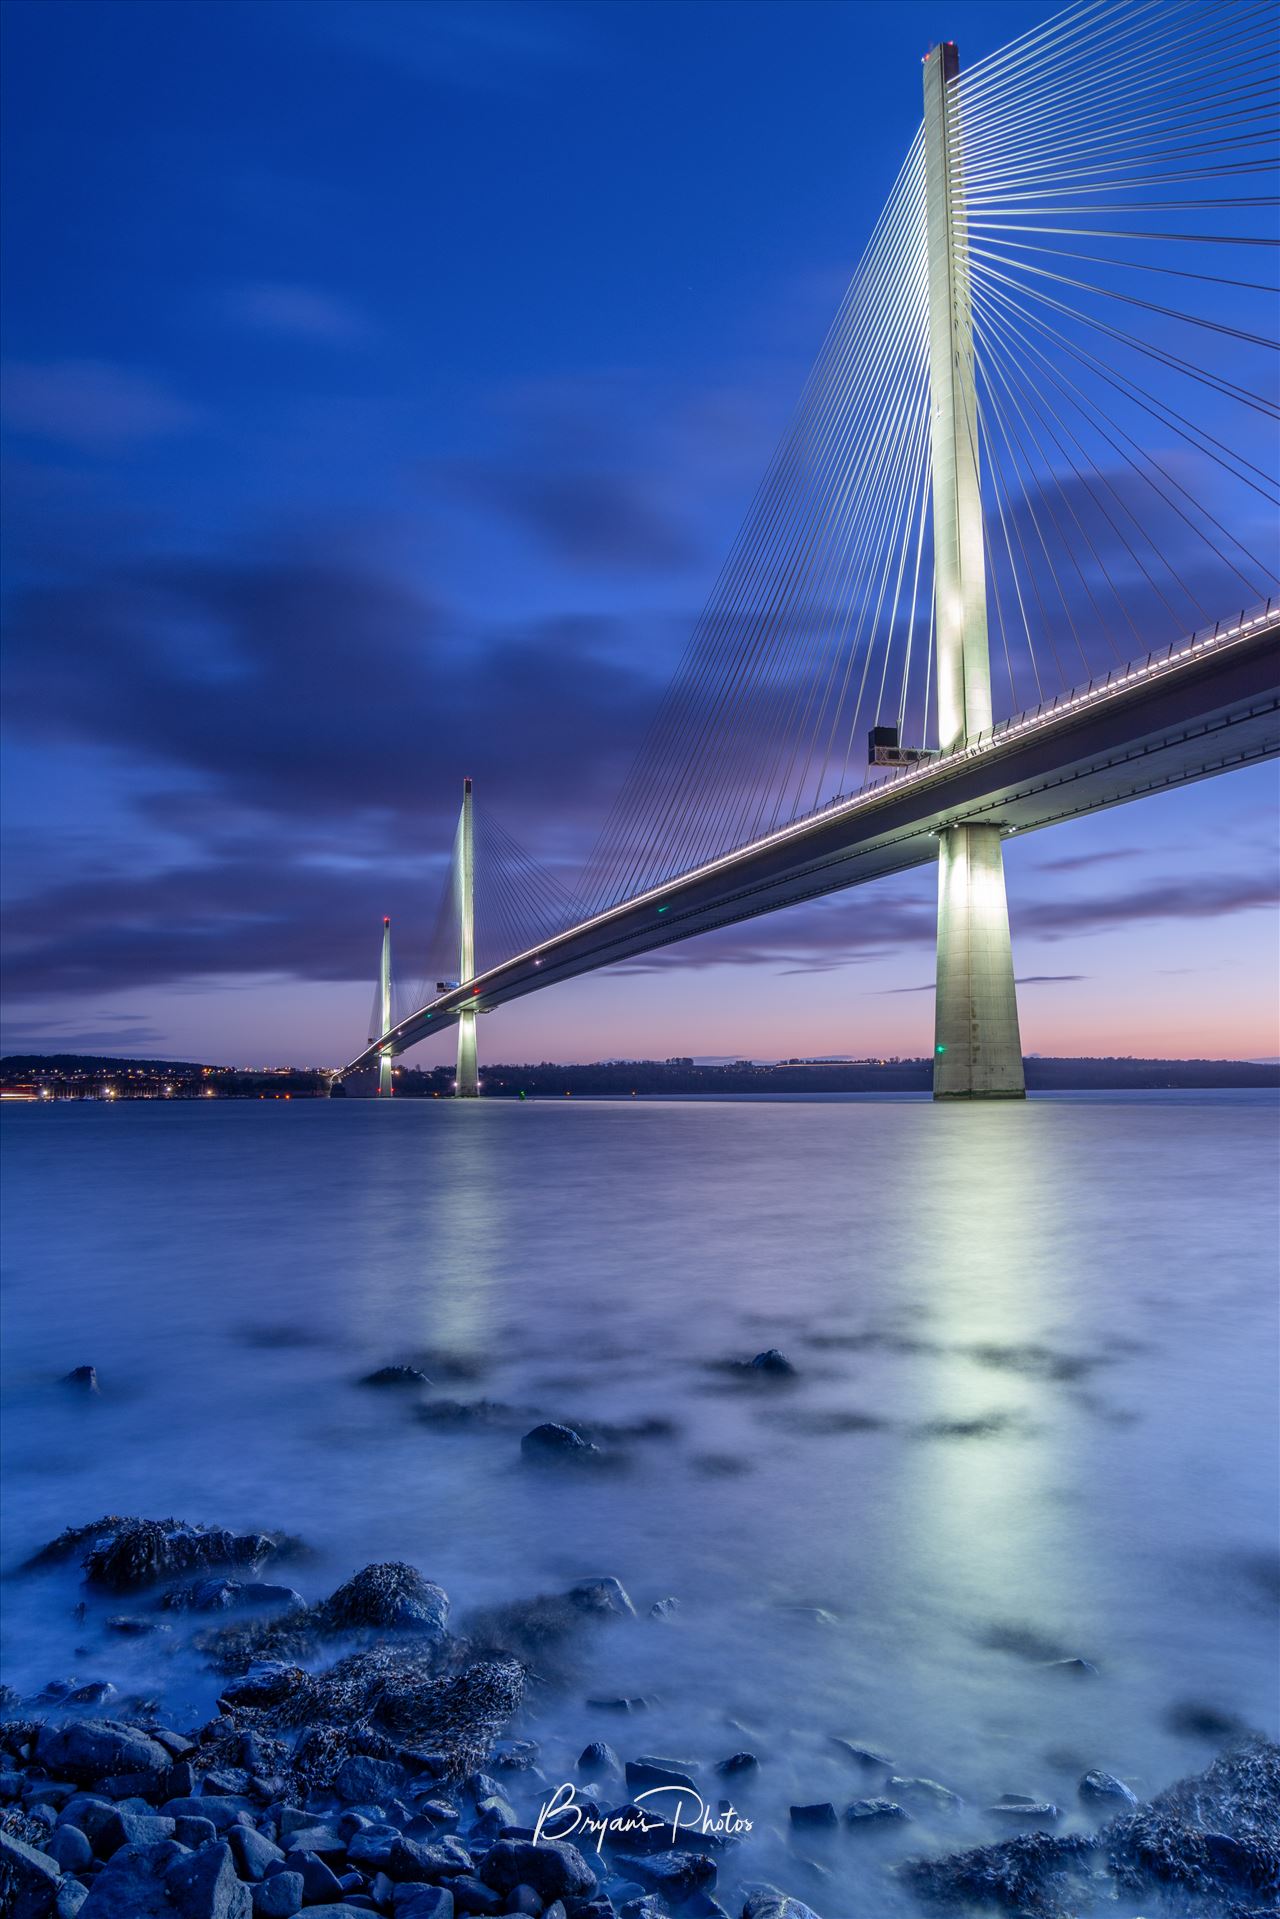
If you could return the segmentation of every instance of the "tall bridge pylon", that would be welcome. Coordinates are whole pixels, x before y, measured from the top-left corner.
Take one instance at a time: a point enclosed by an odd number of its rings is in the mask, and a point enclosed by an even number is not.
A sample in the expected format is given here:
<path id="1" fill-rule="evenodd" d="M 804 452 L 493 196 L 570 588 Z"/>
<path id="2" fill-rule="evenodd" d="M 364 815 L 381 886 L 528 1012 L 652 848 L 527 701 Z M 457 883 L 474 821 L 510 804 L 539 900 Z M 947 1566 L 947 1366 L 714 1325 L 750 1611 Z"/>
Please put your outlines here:
<path id="1" fill-rule="evenodd" d="M 390 1033 L 393 1025 L 392 1005 L 391 926 L 390 916 L 384 916 L 379 975 L 379 1033 L 384 1042 Z M 384 1046 L 379 1055 L 378 1097 L 392 1097 L 392 1055 L 390 1047 Z"/>
<path id="2" fill-rule="evenodd" d="M 475 977 L 475 871 L 472 779 L 464 778 L 457 870 L 459 938 L 459 985 L 465 988 Z M 479 1093 L 476 1029 L 476 1009 L 465 1004 L 458 1017 L 457 1071 L 455 1093 L 458 1098 L 475 1098 Z"/>
<path id="3" fill-rule="evenodd" d="M 979 462 L 978 416 L 961 145 L 956 115 L 958 56 L 954 42 L 933 46 L 924 62 L 925 211 L 927 256 L 930 465 L 934 533 L 935 651 L 939 744 L 944 754 L 991 728 L 993 715 L 986 602 L 986 562 Z M 939 835 L 937 951 L 933 1088 L 934 1099 L 1024 1098 L 1025 1090 L 1000 831 L 996 825 L 956 823 Z"/>

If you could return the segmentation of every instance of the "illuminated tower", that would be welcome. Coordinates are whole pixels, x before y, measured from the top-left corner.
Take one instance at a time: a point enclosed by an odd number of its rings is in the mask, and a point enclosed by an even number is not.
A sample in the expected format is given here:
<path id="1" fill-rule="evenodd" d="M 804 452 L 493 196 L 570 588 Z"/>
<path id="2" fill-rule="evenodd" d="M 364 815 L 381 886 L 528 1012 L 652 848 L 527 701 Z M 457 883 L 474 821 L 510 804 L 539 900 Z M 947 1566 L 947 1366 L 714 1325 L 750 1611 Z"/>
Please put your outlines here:
<path id="1" fill-rule="evenodd" d="M 974 354 L 958 107 L 958 56 L 953 43 L 933 47 L 924 62 L 926 217 L 929 305 L 930 441 L 935 583 L 936 683 L 940 747 L 946 754 L 992 725 Z M 935 1099 L 1023 1098 L 1025 1090 L 999 827 L 958 821 L 939 834 L 937 981 L 933 1088 Z"/>

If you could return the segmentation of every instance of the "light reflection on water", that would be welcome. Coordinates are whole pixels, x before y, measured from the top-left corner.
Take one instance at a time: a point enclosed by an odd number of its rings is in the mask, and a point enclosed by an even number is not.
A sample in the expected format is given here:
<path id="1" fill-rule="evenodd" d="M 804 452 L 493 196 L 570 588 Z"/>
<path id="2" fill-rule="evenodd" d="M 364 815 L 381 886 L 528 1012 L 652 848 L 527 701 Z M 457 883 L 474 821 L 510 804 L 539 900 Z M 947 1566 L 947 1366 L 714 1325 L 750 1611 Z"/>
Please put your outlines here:
<path id="1" fill-rule="evenodd" d="M 312 1598 L 371 1558 L 410 1557 L 467 1608 L 616 1572 L 641 1607 L 674 1593 L 680 1616 L 601 1633 L 565 1692 L 539 1691 L 537 1726 L 555 1780 L 589 1737 L 710 1762 L 747 1743 L 764 1757 L 747 1869 L 790 1885 L 829 1919 L 897 1904 L 881 1863 L 937 1839 L 972 1843 L 992 1831 L 972 1810 L 868 1849 L 840 1839 L 812 1877 L 786 1837 L 787 1804 L 869 1791 L 827 1740 L 841 1732 L 985 1805 L 1004 1791 L 1044 1794 L 1072 1808 L 1077 1772 L 1101 1764 L 1150 1792 L 1211 1754 L 1166 1723 L 1184 1699 L 1276 1729 L 1276 1666 L 1265 1580 L 1276 1549 L 1276 1105 L 1266 1097 L 1169 1096 L 1052 1100 L 970 1111 L 899 1101 L 57 1107 L 5 1112 L 8 1216 L 4 1273 L 6 1566 L 69 1522 L 126 1510 L 299 1531 L 318 1551 L 288 1576 Z M 523 1470 L 515 1430 L 451 1435 L 418 1424 L 402 1399 L 356 1388 L 362 1370 L 423 1352 L 443 1396 L 496 1399 L 548 1418 L 673 1421 L 674 1435 L 629 1442 L 620 1469 L 562 1479 Z M 25 1690 L 72 1670 L 208 1707 L 212 1684 L 187 1658 L 73 1624 L 66 1578 L 7 1586 L 6 1677 Z M 747 1388 L 718 1364 L 775 1344 L 790 1354 L 799 1378 Z M 103 1402 L 79 1405 L 50 1381 L 85 1360 L 99 1367 Z M 654 1696 L 644 1717 L 619 1722 L 583 1703 L 611 1692 Z M 1054 1654 L 1089 1657 L 1096 1679 L 1044 1668 Z"/>

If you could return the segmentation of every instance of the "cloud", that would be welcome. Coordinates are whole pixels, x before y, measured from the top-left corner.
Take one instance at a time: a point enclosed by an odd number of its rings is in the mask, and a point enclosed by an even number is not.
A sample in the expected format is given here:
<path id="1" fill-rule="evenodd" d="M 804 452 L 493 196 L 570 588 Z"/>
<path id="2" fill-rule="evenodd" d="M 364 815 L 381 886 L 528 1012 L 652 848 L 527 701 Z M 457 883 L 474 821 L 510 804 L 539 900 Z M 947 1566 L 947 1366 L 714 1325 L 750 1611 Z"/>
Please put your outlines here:
<path id="1" fill-rule="evenodd" d="M 1119 847 L 1076 854 L 1037 862 L 1036 871 L 1046 873 L 1057 873 L 1089 870 L 1096 866 L 1141 856 L 1142 849 L 1135 847 Z"/>
<path id="2" fill-rule="evenodd" d="M 1014 983 L 1020 987 L 1034 984 L 1074 982 L 1084 980 L 1092 976 L 1077 973 L 1063 974 L 1019 976 Z M 932 992 L 936 991 L 936 984 L 933 980 L 916 985 L 883 989 L 879 990 L 889 994 Z"/>
<path id="3" fill-rule="evenodd" d="M 318 288 L 275 282 L 259 282 L 240 287 L 227 294 L 225 309 L 233 321 L 256 331 L 325 346 L 345 347 L 363 344 L 374 336 L 372 326 L 353 306 Z"/>
<path id="4" fill-rule="evenodd" d="M 189 431 L 200 417 L 159 378 L 142 372 L 97 360 L 69 360 L 57 362 L 10 361 L 0 377 L 0 411 L 9 427 L 17 432 L 99 454 Z"/>
<path id="5" fill-rule="evenodd" d="M 1085 899 L 1028 901 L 1015 909 L 1015 937 L 1030 934 L 1050 940 L 1097 931 L 1108 931 L 1140 922 L 1165 919 L 1191 920 L 1217 918 L 1257 909 L 1275 910 L 1278 890 L 1271 876 L 1227 875 L 1216 878 L 1199 875 L 1153 883 L 1143 888 Z"/>
<path id="6" fill-rule="evenodd" d="M 560 559 L 582 567 L 613 568 L 683 567 L 697 561 L 701 548 L 684 524 L 658 504 L 645 482 L 624 471 L 586 465 L 559 472 L 549 463 L 458 463 L 452 471 L 474 499 L 495 508 Z"/>

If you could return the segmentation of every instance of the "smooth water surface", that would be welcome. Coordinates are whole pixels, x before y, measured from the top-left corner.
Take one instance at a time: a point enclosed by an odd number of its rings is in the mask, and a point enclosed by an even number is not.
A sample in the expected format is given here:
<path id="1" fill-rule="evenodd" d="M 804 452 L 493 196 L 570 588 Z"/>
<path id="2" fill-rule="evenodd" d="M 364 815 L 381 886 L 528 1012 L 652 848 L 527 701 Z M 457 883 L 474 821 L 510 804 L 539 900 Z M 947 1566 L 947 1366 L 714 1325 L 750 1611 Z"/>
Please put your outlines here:
<path id="1" fill-rule="evenodd" d="M 290 1530 L 313 1544 L 315 1558 L 278 1572 L 314 1599 L 371 1559 L 409 1558 L 449 1590 L 455 1613 L 609 1572 L 625 1582 L 642 1617 L 592 1637 L 568 1689 L 537 1688 L 528 1726 L 557 1782 L 587 1739 L 710 1762 L 746 1745 L 763 1756 L 742 1876 L 775 1878 L 833 1919 L 902 1910 L 884 1866 L 904 1853 L 995 1836 L 978 1810 L 1006 1791 L 1045 1795 L 1074 1811 L 1078 1773 L 1100 1765 L 1149 1793 L 1213 1755 L 1196 1715 L 1277 1729 L 1277 1104 L 1265 1095 L 1070 1097 L 973 1111 L 884 1098 L 794 1102 L 356 1102 L 22 1107 L 5 1111 L 4 1325 L 6 1569 L 64 1526 L 113 1511 Z M 105 1634 L 99 1604 L 77 1625 L 66 1573 L 5 1584 L 5 1678 L 25 1693 L 69 1673 L 163 1694 L 178 1723 L 211 1709 L 216 1682 L 185 1656 Z M 828 1741 L 832 1733 L 866 1744 L 962 1793 L 971 1810 L 867 1847 L 850 1838 L 790 1850 L 787 1805 L 871 1791 Z M 455 1434 L 421 1424 L 403 1395 L 359 1387 L 361 1372 L 422 1354 L 439 1394 L 523 1409 L 513 1428 Z M 541 1418 L 670 1429 L 615 1441 L 613 1464 L 564 1477 L 521 1466 L 518 1436 Z M 799 1377 L 748 1384 L 723 1366 L 777 1345 Z M 85 1361 L 98 1367 L 103 1398 L 84 1403 L 54 1382 Z M 649 1696 L 648 1709 L 625 1720 L 584 1703 L 606 1693 Z M 1078 1654 L 1099 1667 L 1094 1677 L 1045 1663 Z M 681 1602 L 671 1622 L 644 1617 L 665 1594 Z"/>

